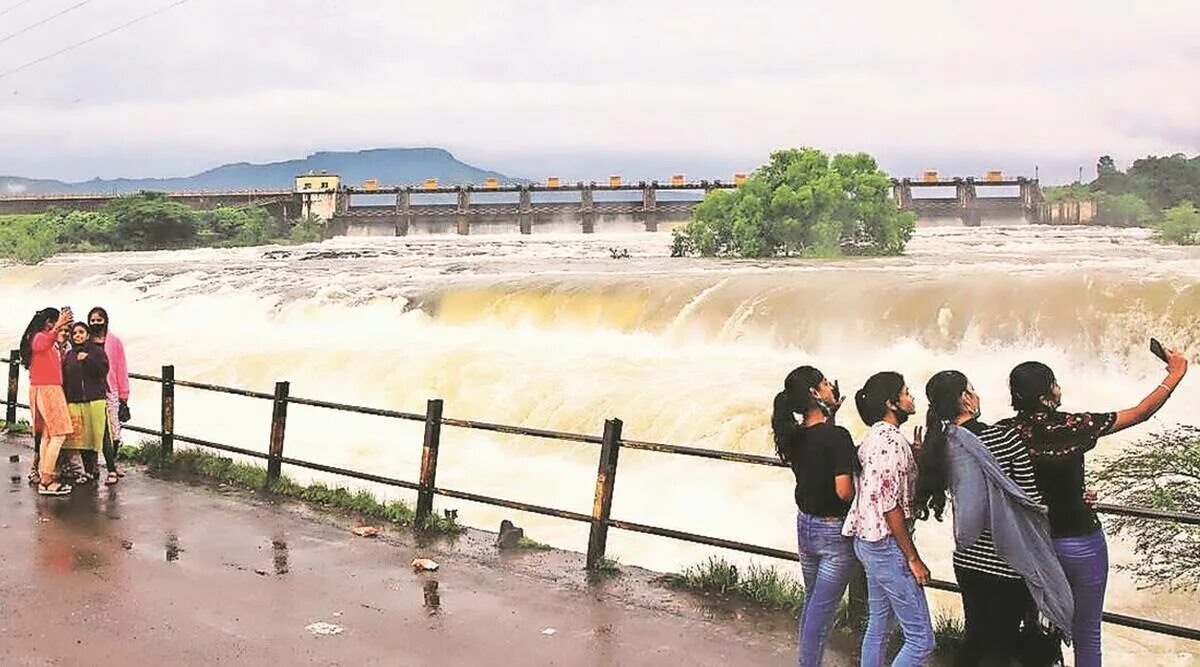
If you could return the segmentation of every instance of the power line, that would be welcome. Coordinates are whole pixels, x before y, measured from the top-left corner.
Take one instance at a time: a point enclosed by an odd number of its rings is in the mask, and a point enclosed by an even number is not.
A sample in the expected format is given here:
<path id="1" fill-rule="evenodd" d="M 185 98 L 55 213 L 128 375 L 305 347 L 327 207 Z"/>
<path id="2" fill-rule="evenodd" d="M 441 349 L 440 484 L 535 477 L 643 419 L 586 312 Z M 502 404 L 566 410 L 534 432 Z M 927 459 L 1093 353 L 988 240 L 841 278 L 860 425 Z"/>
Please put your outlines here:
<path id="1" fill-rule="evenodd" d="M 179 0 L 166 6 L 139 16 L 115 27 L 97 34 L 47 55 L 28 62 L 15 68 L 0 72 L 0 79 L 4 78 L 28 68 L 46 61 L 124 29 L 142 21 L 151 18 L 190 1 L 191 0 Z"/>
<path id="2" fill-rule="evenodd" d="M 24 5 L 28 4 L 34 0 L 23 0 L 12 5 L 7 8 L 0 11 L 0 16 L 5 15 Z"/>
<path id="3" fill-rule="evenodd" d="M 53 20 L 79 8 L 91 2 L 93 0 L 84 0 L 72 6 L 58 12 L 40 21 L 34 23 L 22 29 L 0 38 L 0 44 L 6 42 L 35 28 L 45 24 Z"/>

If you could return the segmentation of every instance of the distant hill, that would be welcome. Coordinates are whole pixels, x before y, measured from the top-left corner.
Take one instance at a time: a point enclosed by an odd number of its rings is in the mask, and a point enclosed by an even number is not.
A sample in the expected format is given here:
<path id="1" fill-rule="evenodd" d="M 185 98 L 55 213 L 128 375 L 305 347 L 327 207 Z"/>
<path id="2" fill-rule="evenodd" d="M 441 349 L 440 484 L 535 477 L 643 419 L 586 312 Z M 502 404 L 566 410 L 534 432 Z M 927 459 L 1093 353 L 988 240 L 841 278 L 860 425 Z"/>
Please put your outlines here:
<path id="1" fill-rule="evenodd" d="M 482 184 L 486 178 L 498 178 L 502 183 L 528 182 L 496 172 L 481 169 L 458 160 L 448 151 L 438 148 L 386 148 L 347 152 L 318 152 L 301 159 L 261 164 L 241 163 L 226 164 L 189 177 L 138 179 L 97 179 L 74 183 L 42 179 L 29 179 L 12 176 L 0 176 L 0 195 L 70 193 L 121 192 L 136 192 L 141 190 L 192 191 L 259 189 L 291 189 L 294 176 L 311 171 L 337 173 L 346 183 L 361 184 L 365 179 L 374 178 L 384 185 L 418 184 L 427 178 L 437 178 L 443 185 Z"/>

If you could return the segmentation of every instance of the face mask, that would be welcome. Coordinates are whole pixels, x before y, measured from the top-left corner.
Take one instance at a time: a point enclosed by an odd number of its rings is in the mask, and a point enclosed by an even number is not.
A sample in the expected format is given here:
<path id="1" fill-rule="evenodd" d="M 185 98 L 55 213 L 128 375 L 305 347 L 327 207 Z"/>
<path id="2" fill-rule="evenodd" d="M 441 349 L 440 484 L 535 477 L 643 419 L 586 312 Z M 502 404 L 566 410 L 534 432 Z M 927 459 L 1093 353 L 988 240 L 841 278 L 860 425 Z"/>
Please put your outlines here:
<path id="1" fill-rule="evenodd" d="M 88 327 L 89 331 L 92 336 L 100 336 L 106 334 L 107 324 L 90 324 Z"/>

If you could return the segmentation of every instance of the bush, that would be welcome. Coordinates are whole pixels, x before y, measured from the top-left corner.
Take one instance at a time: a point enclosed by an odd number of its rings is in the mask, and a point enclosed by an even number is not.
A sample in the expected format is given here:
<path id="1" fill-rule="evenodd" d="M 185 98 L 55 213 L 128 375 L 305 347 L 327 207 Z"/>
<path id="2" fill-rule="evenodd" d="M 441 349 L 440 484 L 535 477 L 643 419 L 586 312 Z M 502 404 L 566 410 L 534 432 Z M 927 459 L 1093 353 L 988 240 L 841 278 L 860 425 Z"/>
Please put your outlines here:
<path id="1" fill-rule="evenodd" d="M 1107 502 L 1184 513 L 1200 514 L 1200 427 L 1180 426 L 1174 430 L 1135 443 L 1118 457 L 1103 462 L 1100 471 L 1094 477 Z M 1133 539 L 1134 550 L 1142 558 L 1131 570 L 1137 579 L 1146 584 L 1193 590 L 1200 588 L 1200 526 L 1165 520 L 1118 517 L 1112 521 L 1116 532 Z"/>
<path id="2" fill-rule="evenodd" d="M 872 157 L 864 153 L 829 157 L 817 149 L 807 148 L 773 152 L 769 163 L 759 168 L 747 182 L 735 190 L 719 190 L 709 193 L 693 212 L 693 220 L 674 232 L 672 255 L 730 256 L 756 258 L 781 255 L 826 256 L 849 254 L 893 255 L 901 252 L 914 231 L 916 215 L 901 211 L 889 196 L 891 182 Z"/>
<path id="3" fill-rule="evenodd" d="M 1160 240 L 1165 243 L 1179 245 L 1195 245 L 1200 244 L 1200 211 L 1189 201 L 1185 201 L 1176 206 L 1163 211 L 1163 222 L 1158 225 L 1158 231 Z"/>

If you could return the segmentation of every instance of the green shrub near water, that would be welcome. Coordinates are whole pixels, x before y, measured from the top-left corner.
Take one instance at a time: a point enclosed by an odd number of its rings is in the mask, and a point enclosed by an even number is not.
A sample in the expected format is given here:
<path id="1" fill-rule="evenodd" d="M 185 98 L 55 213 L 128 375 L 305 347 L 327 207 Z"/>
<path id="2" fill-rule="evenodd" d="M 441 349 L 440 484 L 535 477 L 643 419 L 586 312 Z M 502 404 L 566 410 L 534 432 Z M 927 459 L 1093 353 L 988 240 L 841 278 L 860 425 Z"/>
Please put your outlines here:
<path id="1" fill-rule="evenodd" d="M 266 469 L 257 465 L 240 462 L 194 448 L 176 450 L 165 466 L 161 459 L 161 442 L 147 441 L 136 445 L 122 447 L 121 458 L 144 464 L 155 470 L 193 475 L 229 485 L 254 490 L 267 488 L 270 492 L 316 505 L 341 510 L 404 527 L 414 527 L 415 513 L 409 505 L 399 500 L 382 502 L 366 490 L 352 491 L 344 487 L 331 487 L 321 483 L 302 485 L 283 475 L 268 487 Z M 456 534 L 464 530 L 453 518 L 432 514 L 423 529 L 430 532 L 444 534 Z"/>
<path id="2" fill-rule="evenodd" d="M 1118 456 L 1100 461 L 1099 468 L 1092 477 L 1105 502 L 1182 513 L 1200 514 L 1200 428 L 1193 426 L 1179 426 L 1173 429 L 1133 443 Z M 1118 516 L 1105 520 L 1115 533 L 1131 539 L 1139 559 L 1134 567 L 1118 566 L 1131 572 L 1138 581 L 1147 586 L 1164 586 L 1169 589 L 1200 590 L 1200 526 L 1171 521 Z"/>
<path id="3" fill-rule="evenodd" d="M 1191 201 L 1184 201 L 1178 205 L 1163 211 L 1163 221 L 1158 224 L 1157 228 L 1160 239 L 1166 243 L 1178 245 L 1200 245 L 1200 211 Z"/>
<path id="4" fill-rule="evenodd" d="M 895 255 L 901 253 L 915 230 L 916 214 L 899 210 L 898 204 L 890 198 L 891 180 L 866 153 L 829 155 L 812 148 L 781 150 L 771 154 L 769 163 L 759 168 L 747 182 L 733 190 L 714 190 L 694 209 L 692 221 L 674 231 L 672 256 L 698 255 L 755 258 L 793 255 L 827 257 L 845 254 L 864 255 Z"/>
<path id="5" fill-rule="evenodd" d="M 0 216 L 0 259 L 9 259 L 24 263 L 37 263 L 59 252 L 81 252 L 172 249 L 196 247 L 232 247 L 261 245 L 269 243 L 306 243 L 320 240 L 324 228 L 320 222 L 312 219 L 289 223 L 274 217 L 262 206 L 224 207 L 206 211 L 197 211 L 160 193 L 146 192 L 117 198 L 109 202 L 100 211 L 75 211 L 53 210 L 41 215 L 18 215 Z"/>

